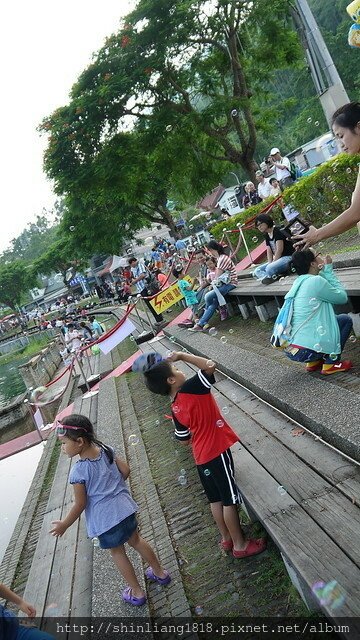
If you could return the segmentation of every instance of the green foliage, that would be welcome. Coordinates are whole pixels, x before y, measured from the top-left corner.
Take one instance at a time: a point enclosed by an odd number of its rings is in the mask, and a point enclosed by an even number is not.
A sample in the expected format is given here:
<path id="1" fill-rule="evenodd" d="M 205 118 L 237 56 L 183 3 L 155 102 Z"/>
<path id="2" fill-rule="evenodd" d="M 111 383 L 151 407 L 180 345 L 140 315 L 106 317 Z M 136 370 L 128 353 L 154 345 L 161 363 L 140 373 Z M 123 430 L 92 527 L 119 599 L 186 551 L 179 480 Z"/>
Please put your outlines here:
<path id="1" fill-rule="evenodd" d="M 16 310 L 16 306 L 20 304 L 22 295 L 36 282 L 36 277 L 26 266 L 24 262 L 18 260 L 8 264 L 4 264 L 0 265 L 0 303 L 7 305 L 12 309 Z"/>
<path id="2" fill-rule="evenodd" d="M 275 70 L 293 64 L 300 56 L 299 44 L 288 18 L 289 5 L 281 0 L 273 0 L 271 12 L 264 12 L 260 0 L 251 3 L 223 1 L 216 5 L 208 0 L 184 0 L 180 3 L 173 0 L 141 0 L 120 31 L 110 37 L 72 88 L 70 104 L 59 108 L 42 122 L 41 130 L 49 134 L 49 142 L 45 155 L 45 170 L 53 181 L 57 194 L 65 194 L 69 215 L 64 217 L 75 221 L 75 236 L 83 251 L 112 251 L 116 237 L 120 244 L 140 227 L 153 222 L 164 222 L 174 231 L 173 219 L 165 204 L 170 197 L 182 201 L 198 198 L 218 181 L 221 173 L 238 164 L 253 177 L 256 166 L 253 160 L 256 147 L 256 130 L 267 131 L 272 109 L 263 102 L 260 109 L 252 96 L 264 95 L 264 83 Z M 279 46 L 273 47 L 275 38 Z"/>
<path id="3" fill-rule="evenodd" d="M 354 189 L 359 169 L 360 156 L 349 156 L 344 153 L 325 163 L 310 175 L 302 178 L 283 192 L 283 199 L 285 204 L 292 205 L 303 219 L 316 226 L 320 226 L 329 222 L 340 214 L 349 206 L 352 192 Z M 244 223 L 260 213 L 274 198 L 269 198 L 260 204 L 250 207 L 227 221 L 214 226 L 210 231 L 217 240 L 223 236 L 224 229 L 236 229 L 237 225 Z M 250 250 L 254 248 L 263 235 L 253 228 L 243 231 Z M 285 221 L 280 207 L 277 203 L 268 214 L 278 223 Z"/>

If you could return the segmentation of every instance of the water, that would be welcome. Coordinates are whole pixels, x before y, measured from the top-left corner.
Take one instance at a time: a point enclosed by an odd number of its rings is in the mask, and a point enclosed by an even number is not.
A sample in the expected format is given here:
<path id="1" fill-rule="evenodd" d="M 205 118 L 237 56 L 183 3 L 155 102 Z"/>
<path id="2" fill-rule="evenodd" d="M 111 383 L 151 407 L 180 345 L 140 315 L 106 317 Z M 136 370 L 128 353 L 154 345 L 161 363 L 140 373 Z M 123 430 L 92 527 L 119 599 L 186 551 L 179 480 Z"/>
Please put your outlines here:
<path id="1" fill-rule="evenodd" d="M 2 560 L 11 537 L 25 500 L 43 451 L 43 444 L 41 443 L 30 448 L 4 459 L 0 461 L 0 474 L 1 500 L 0 523 L 0 564 Z"/>
<path id="2" fill-rule="evenodd" d="M 14 397 L 26 391 L 26 386 L 18 370 L 18 366 L 29 360 L 27 356 L 26 358 L 20 358 L 8 363 L 9 364 L 0 365 L 0 406 L 4 406 Z"/>

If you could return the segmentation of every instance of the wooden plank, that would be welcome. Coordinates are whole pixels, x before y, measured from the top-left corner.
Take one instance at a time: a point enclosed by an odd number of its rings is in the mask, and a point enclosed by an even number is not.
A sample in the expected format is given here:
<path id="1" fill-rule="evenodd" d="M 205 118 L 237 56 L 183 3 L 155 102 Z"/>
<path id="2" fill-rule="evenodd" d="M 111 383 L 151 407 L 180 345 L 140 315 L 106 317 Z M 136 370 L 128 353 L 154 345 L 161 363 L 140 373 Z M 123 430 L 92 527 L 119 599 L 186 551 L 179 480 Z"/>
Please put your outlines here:
<path id="1" fill-rule="evenodd" d="M 44 617 L 46 599 L 53 563 L 54 554 L 56 551 L 57 539 L 49 534 L 51 527 L 51 521 L 61 518 L 61 508 L 59 507 L 45 514 L 42 525 L 40 530 L 39 537 L 28 576 L 25 590 L 23 596 L 25 600 L 36 603 L 38 617 Z"/>
<path id="2" fill-rule="evenodd" d="M 75 560 L 74 577 L 71 601 L 71 618 L 81 617 L 86 618 L 91 616 L 92 589 L 93 543 L 87 536 L 85 521 L 83 514 L 79 522 L 76 556 Z"/>
<path id="3" fill-rule="evenodd" d="M 359 465 L 352 463 L 339 453 L 328 447 L 316 438 L 305 432 L 304 434 L 298 437 L 294 437 L 292 432 L 296 425 L 292 422 L 264 403 L 250 392 L 228 379 L 224 379 L 216 383 L 215 387 L 231 402 L 235 404 L 245 413 L 256 420 L 265 430 L 273 435 L 287 447 L 293 451 L 308 465 L 322 476 L 332 485 L 336 487 L 352 501 L 360 505 L 360 470 Z"/>
<path id="4" fill-rule="evenodd" d="M 314 521 L 289 495 L 281 496 L 278 491 L 278 484 L 264 468 L 256 462 L 250 453 L 243 446 L 233 446 L 233 455 L 237 470 L 237 478 L 241 491 L 265 527 L 271 537 L 286 557 L 290 558 L 293 566 L 309 587 L 321 579 L 327 583 L 335 579 L 347 593 L 343 606 L 334 611 L 328 606 L 322 606 L 323 610 L 330 618 L 342 620 L 340 616 L 360 616 L 360 570 Z"/>

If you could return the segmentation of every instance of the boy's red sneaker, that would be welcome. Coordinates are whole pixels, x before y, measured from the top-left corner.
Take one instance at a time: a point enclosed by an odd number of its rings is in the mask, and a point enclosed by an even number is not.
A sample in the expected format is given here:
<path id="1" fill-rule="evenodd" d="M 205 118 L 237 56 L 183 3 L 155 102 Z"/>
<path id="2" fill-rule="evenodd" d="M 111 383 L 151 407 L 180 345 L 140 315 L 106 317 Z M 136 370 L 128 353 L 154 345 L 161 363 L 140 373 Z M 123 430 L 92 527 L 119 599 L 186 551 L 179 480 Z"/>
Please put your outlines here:
<path id="1" fill-rule="evenodd" d="M 350 360 L 346 360 L 341 362 L 337 362 L 333 364 L 328 364 L 324 363 L 322 367 L 321 374 L 325 375 L 329 375 L 340 372 L 346 371 L 352 368 L 353 364 Z"/>

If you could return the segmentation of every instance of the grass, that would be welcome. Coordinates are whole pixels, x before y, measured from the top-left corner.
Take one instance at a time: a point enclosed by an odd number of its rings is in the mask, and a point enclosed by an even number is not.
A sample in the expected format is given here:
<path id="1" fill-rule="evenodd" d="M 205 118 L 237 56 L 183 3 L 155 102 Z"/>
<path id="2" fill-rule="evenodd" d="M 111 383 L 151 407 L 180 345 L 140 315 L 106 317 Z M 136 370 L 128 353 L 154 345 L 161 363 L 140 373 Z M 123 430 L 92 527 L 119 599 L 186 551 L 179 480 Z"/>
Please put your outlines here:
<path id="1" fill-rule="evenodd" d="M 43 335 L 31 341 L 29 344 L 15 352 L 14 352 L 0 356 L 0 366 L 5 365 L 14 361 L 28 357 L 32 357 L 42 350 L 46 346 L 53 340 L 46 335 Z"/>

